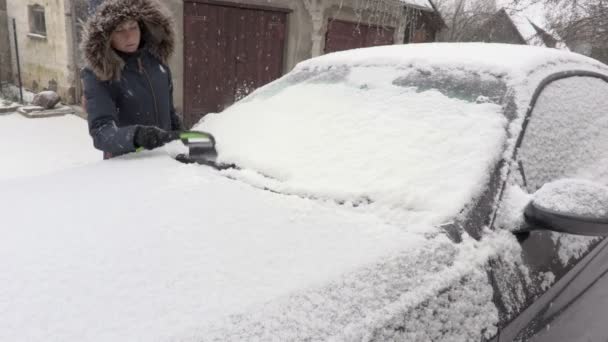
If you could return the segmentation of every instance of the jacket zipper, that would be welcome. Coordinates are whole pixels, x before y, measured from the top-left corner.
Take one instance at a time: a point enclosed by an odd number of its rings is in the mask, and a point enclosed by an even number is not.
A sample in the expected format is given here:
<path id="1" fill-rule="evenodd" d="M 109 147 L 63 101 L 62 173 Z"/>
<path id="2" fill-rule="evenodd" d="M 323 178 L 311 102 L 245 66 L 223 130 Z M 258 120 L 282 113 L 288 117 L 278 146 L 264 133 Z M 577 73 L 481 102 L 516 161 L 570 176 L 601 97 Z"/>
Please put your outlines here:
<path id="1" fill-rule="evenodd" d="M 155 120 L 159 128 L 161 124 L 159 119 L 158 108 L 157 100 L 155 92 L 152 84 L 148 74 L 142 64 L 141 58 L 138 57 L 138 64 L 140 73 L 143 73 L 148 83 L 153 96 L 155 113 Z"/>

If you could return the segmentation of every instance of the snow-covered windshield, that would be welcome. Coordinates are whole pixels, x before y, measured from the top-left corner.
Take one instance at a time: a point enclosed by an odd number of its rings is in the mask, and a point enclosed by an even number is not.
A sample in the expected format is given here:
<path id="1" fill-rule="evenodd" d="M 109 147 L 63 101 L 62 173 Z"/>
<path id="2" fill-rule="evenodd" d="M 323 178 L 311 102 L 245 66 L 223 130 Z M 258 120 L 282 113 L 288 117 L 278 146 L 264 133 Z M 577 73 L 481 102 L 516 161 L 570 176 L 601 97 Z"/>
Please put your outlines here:
<path id="1" fill-rule="evenodd" d="M 235 177 L 278 192 L 355 204 L 369 204 L 408 213 L 407 220 L 435 224 L 452 217 L 484 188 L 492 168 L 501 155 L 505 141 L 507 120 L 501 106 L 507 89 L 500 80 L 492 76 L 458 71 L 449 74 L 436 70 L 374 66 L 362 67 L 334 67 L 322 70 L 298 71 L 266 87 L 220 114 L 208 115 L 197 128 L 210 131 L 218 137 L 218 150 L 221 160 L 241 166 L 241 171 L 231 171 Z"/>

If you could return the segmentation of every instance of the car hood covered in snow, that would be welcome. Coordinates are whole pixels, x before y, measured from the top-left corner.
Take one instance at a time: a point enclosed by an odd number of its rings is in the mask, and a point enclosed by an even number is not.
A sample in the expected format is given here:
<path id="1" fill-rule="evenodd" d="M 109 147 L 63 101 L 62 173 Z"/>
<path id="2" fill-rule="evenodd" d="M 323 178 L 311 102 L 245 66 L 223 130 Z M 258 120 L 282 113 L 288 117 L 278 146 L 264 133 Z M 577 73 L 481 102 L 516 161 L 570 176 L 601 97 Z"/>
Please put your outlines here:
<path id="1" fill-rule="evenodd" d="M 474 308 L 475 326 L 454 325 L 454 334 L 471 337 L 493 324 L 496 314 L 482 264 L 495 249 L 468 238 L 457 246 L 443 235 L 424 227 L 410 231 L 385 222 L 379 217 L 352 207 L 273 193 L 222 176 L 208 167 L 178 164 L 161 151 L 139 154 L 41 177 L 3 182 L 0 204 L 3 208 L 0 249 L 0 286 L 1 340 L 109 341 L 114 340 L 241 340 L 254 338 L 288 340 L 340 338 L 362 338 L 459 281 L 468 285 L 456 291 Z M 407 332 L 427 335 L 440 332 L 427 325 L 429 317 L 419 317 L 419 327 Z M 445 294 L 436 308 L 450 313 L 453 294 Z"/>
<path id="2" fill-rule="evenodd" d="M 529 58 L 527 68 L 522 68 L 524 56 L 532 56 L 537 50 L 521 50 L 513 66 L 498 66 L 506 48 L 497 47 L 493 64 L 453 57 L 461 53 L 457 46 L 446 45 L 435 61 L 454 73 L 473 71 L 502 79 L 518 109 L 515 117 L 505 118 L 504 102 L 480 97 L 471 102 L 434 89 L 415 89 L 394 81 L 407 68 L 434 68 L 431 59 L 441 49 L 433 44 L 417 48 L 397 47 L 353 51 L 326 56 L 299 65 L 291 76 L 331 68 L 349 71 L 333 83 L 315 77 L 299 82 L 287 77 L 265 87 L 220 115 L 210 115 L 196 127 L 216 133 L 221 160 L 236 163 L 243 169 L 219 172 L 205 166 L 177 164 L 163 148 L 39 177 L 6 180 L 1 183 L 0 207 L 4 208 L 0 221 L 0 340 L 112 341 L 117 340 L 193 341 L 292 340 L 472 340 L 495 335 L 498 316 L 486 270 L 487 259 L 498 254 L 518 254 L 518 244 L 509 233 L 487 231 L 479 241 L 464 235 L 461 243 L 453 243 L 440 229 L 483 191 L 491 170 L 511 145 L 526 97 L 545 76 L 570 64 L 599 68 L 585 59 L 571 54 Z M 481 45 L 470 45 L 471 52 L 486 50 Z M 555 59 L 569 59 L 557 66 Z M 283 87 L 284 79 L 294 86 Z"/>

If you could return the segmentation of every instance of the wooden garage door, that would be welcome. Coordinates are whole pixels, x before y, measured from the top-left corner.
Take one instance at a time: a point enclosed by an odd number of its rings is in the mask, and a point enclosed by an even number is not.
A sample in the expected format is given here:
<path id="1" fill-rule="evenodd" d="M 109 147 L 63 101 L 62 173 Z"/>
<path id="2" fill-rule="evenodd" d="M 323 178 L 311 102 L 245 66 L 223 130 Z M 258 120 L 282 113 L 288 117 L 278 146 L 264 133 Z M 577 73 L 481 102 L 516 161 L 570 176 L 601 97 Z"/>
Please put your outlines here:
<path id="1" fill-rule="evenodd" d="M 201 2 L 187 1 L 184 5 L 184 109 L 185 125 L 191 126 L 207 113 L 221 111 L 257 88 L 281 76 L 283 68 L 283 55 L 285 36 L 286 12 L 262 9 L 235 7 Z"/>
<path id="2" fill-rule="evenodd" d="M 337 20 L 329 20 L 328 27 L 326 36 L 325 53 L 347 50 L 350 49 L 394 44 L 394 36 L 395 28 L 387 27 L 372 26 Z"/>

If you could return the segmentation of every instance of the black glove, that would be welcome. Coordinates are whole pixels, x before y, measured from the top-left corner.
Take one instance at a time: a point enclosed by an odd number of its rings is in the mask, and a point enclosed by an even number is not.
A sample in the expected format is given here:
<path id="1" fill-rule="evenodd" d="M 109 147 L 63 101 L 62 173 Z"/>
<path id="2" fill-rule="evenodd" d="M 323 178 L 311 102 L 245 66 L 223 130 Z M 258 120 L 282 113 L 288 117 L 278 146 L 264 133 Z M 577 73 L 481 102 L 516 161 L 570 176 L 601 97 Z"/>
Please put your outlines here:
<path id="1" fill-rule="evenodd" d="M 184 128 L 182 119 L 175 113 L 171 115 L 171 123 L 172 129 L 176 131 L 183 130 Z"/>
<path id="2" fill-rule="evenodd" d="M 160 147 L 169 142 L 175 140 L 179 138 L 178 132 L 170 131 L 166 131 L 156 127 L 152 126 L 138 126 L 135 131 L 134 138 L 134 144 L 136 148 L 142 147 L 148 150 L 151 150 Z"/>

